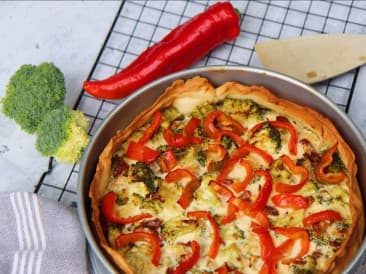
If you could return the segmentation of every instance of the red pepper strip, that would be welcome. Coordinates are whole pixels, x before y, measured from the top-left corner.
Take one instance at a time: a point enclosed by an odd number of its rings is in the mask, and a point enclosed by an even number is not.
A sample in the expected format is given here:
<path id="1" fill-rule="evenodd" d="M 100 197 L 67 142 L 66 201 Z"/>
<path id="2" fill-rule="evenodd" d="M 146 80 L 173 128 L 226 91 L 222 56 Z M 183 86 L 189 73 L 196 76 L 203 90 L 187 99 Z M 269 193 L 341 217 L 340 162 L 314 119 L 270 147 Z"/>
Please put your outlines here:
<path id="1" fill-rule="evenodd" d="M 287 155 L 283 155 L 282 154 L 281 159 L 283 162 L 289 169 L 292 173 L 301 175 L 301 179 L 299 183 L 294 185 L 287 184 L 283 183 L 276 183 L 275 186 L 275 190 L 281 193 L 291 193 L 300 190 L 307 181 L 309 177 L 309 171 L 305 168 L 301 166 L 297 166 L 291 158 L 290 159 Z"/>
<path id="2" fill-rule="evenodd" d="M 162 114 L 160 111 L 156 111 L 149 126 L 144 133 L 144 135 L 140 138 L 139 142 L 140 144 L 144 144 L 149 141 L 155 132 L 159 129 L 162 119 Z"/>
<path id="3" fill-rule="evenodd" d="M 146 163 L 151 163 L 156 160 L 156 159 L 159 155 L 160 154 L 156 151 L 142 144 L 131 141 L 128 147 L 126 152 L 126 156 L 131 159 L 132 159 Z"/>
<path id="4" fill-rule="evenodd" d="M 203 122 L 203 126 L 204 132 L 208 137 L 215 139 L 219 139 L 220 137 L 220 129 L 217 128 L 214 123 L 217 117 L 220 115 L 221 111 L 212 111 L 212 112 L 208 114 L 205 118 Z"/>
<path id="5" fill-rule="evenodd" d="M 191 211 L 187 213 L 187 217 L 192 218 L 204 218 L 208 220 L 212 228 L 213 232 L 213 239 L 210 246 L 208 253 L 208 256 L 213 259 L 215 259 L 217 255 L 219 250 L 219 246 L 221 241 L 219 228 L 216 222 L 209 212 L 207 211 Z"/>
<path id="6" fill-rule="evenodd" d="M 228 127 L 232 129 L 232 131 L 238 134 L 241 134 L 247 130 L 247 128 L 243 126 L 240 122 L 236 120 L 229 115 L 224 113 L 224 112 L 219 111 L 219 115 L 217 117 L 217 121 L 219 126 L 223 128 Z"/>
<path id="7" fill-rule="evenodd" d="M 249 144 L 245 143 L 236 150 L 234 152 L 231 157 L 233 159 L 237 159 L 245 157 L 249 153 L 254 153 L 260 156 L 267 164 L 271 164 L 273 161 L 273 157 L 269 154 L 265 152 L 265 151 L 254 146 Z"/>
<path id="8" fill-rule="evenodd" d="M 200 245 L 194 240 L 189 243 L 191 247 L 192 251 L 192 255 L 188 258 L 180 263 L 177 267 L 173 272 L 173 274 L 184 274 L 187 272 L 196 264 L 200 257 Z"/>
<path id="9" fill-rule="evenodd" d="M 298 139 L 296 130 L 294 126 L 287 120 L 282 119 L 278 119 L 274 121 L 268 121 L 260 123 L 256 125 L 252 128 L 250 130 L 251 133 L 253 133 L 260 129 L 263 125 L 267 123 L 274 127 L 283 129 L 287 130 L 290 134 L 290 140 L 288 144 L 288 147 L 291 154 L 296 155 L 297 153 L 297 139 Z"/>
<path id="10" fill-rule="evenodd" d="M 160 166 L 162 172 L 168 172 L 172 170 L 177 164 L 177 160 L 175 155 L 173 151 L 171 150 L 167 150 L 161 154 L 161 156 L 158 160 L 158 162 Z"/>
<path id="11" fill-rule="evenodd" d="M 109 192 L 103 197 L 102 202 L 102 206 L 101 208 L 102 214 L 107 221 L 112 223 L 119 224 L 128 224 L 132 223 L 137 222 L 143 219 L 152 217 L 152 215 L 148 213 L 144 213 L 129 217 L 126 218 L 117 216 L 115 209 L 116 202 L 117 198 L 117 194 L 114 192 Z"/>
<path id="12" fill-rule="evenodd" d="M 267 228 L 265 228 L 253 222 L 251 224 L 252 231 L 258 235 L 260 241 L 261 249 L 261 257 L 264 262 L 264 264 L 261 270 L 260 269 L 260 273 L 276 273 L 275 264 L 273 260 L 273 256 L 275 255 L 275 247 L 271 236 Z"/>
<path id="13" fill-rule="evenodd" d="M 207 115 L 203 122 L 203 128 L 206 135 L 211 138 L 216 139 L 221 138 L 223 134 L 228 135 L 238 141 L 237 137 L 241 138 L 237 135 L 240 134 L 247 130 L 241 123 L 231 117 L 223 112 L 219 110 L 215 110 Z M 217 121 L 218 126 L 224 128 L 219 128 L 215 126 L 215 121 Z M 229 127 L 233 130 L 228 130 L 222 129 Z M 231 136 L 230 133 L 234 133 L 236 135 Z"/>
<path id="14" fill-rule="evenodd" d="M 159 157 L 159 153 L 156 151 L 142 144 L 131 141 L 128 147 L 126 152 L 126 156 L 131 159 L 146 163 L 148 164 L 153 162 Z"/>
<path id="15" fill-rule="evenodd" d="M 246 175 L 245 179 L 241 182 L 234 182 L 231 186 L 232 189 L 237 193 L 239 193 L 245 190 L 247 186 L 250 182 L 254 176 L 254 170 L 251 164 L 247 161 L 243 159 L 240 160 L 240 165 L 243 166 L 246 171 Z"/>
<path id="16" fill-rule="evenodd" d="M 226 264 L 223 265 L 217 269 L 215 271 L 216 274 L 228 274 L 229 272 L 229 270 Z"/>
<path id="17" fill-rule="evenodd" d="M 288 259 L 284 259 L 282 263 L 289 264 L 304 256 L 309 252 L 310 248 L 310 240 L 308 231 L 302 228 L 294 227 L 285 228 L 281 227 L 273 227 L 272 230 L 289 238 L 294 241 L 291 243 L 294 244 L 296 240 L 300 240 L 301 242 L 301 248 L 299 252 L 294 258 Z M 287 246 L 286 249 L 289 249 L 289 246 Z"/>
<path id="18" fill-rule="evenodd" d="M 224 197 L 225 197 L 226 201 L 230 200 L 234 195 L 230 189 L 224 185 L 219 183 L 215 181 L 210 181 L 209 184 L 211 186 L 215 189 L 215 191 Z M 222 217 L 220 221 L 221 224 L 227 224 L 235 220 L 236 217 L 237 207 L 230 203 L 227 203 L 227 215 Z"/>
<path id="19" fill-rule="evenodd" d="M 180 133 L 178 133 L 174 134 L 172 130 L 168 128 L 163 131 L 163 136 L 167 143 L 169 145 L 175 148 L 185 147 L 186 146 L 190 144 L 200 144 L 202 143 L 202 139 L 200 137 L 194 136 L 186 136 Z"/>
<path id="20" fill-rule="evenodd" d="M 193 193 L 198 189 L 200 185 L 200 181 L 189 171 L 185 169 L 176 169 L 174 170 L 169 172 L 165 178 L 166 182 L 170 183 L 174 182 L 178 182 L 186 178 L 190 180 L 188 181 L 183 189 L 180 199 L 178 200 L 178 204 L 184 209 L 185 209 L 189 206 L 193 199 Z"/>
<path id="21" fill-rule="evenodd" d="M 331 210 L 326 210 L 315 213 L 314 213 L 308 216 L 303 219 L 303 225 L 306 227 L 318 222 L 325 221 L 342 221 L 342 217 L 337 211 Z"/>
<path id="22" fill-rule="evenodd" d="M 272 201 L 277 207 L 284 208 L 290 208 L 295 210 L 300 209 L 304 209 L 309 207 L 311 203 L 311 199 L 309 199 L 301 195 L 289 194 L 290 193 L 285 193 L 283 194 L 279 194 L 272 197 Z"/>
<path id="23" fill-rule="evenodd" d="M 213 5 L 203 12 L 197 15 L 173 30 L 160 41 L 147 49 L 127 67 L 115 75 L 106 79 L 98 81 L 88 81 L 84 82 L 83 88 L 92 95 L 100 98 L 111 99 L 116 99 L 123 98 L 144 85 L 164 75 L 181 70 L 190 66 L 219 44 L 235 39 L 240 34 L 240 19 L 232 5 L 228 2 L 221 2 Z"/>
<path id="24" fill-rule="evenodd" d="M 209 162 L 207 166 L 208 171 L 216 171 L 220 169 L 221 169 L 225 162 L 228 158 L 229 157 L 227 152 L 223 146 L 219 144 L 208 144 L 207 149 L 207 159 Z"/>
<path id="25" fill-rule="evenodd" d="M 193 135 L 194 131 L 197 129 L 201 122 L 201 120 L 197 118 L 193 117 L 194 118 L 191 118 L 187 124 L 184 129 L 184 133 L 186 136 L 190 136 Z"/>
<path id="26" fill-rule="evenodd" d="M 245 145 L 246 143 L 243 138 L 242 138 L 236 133 L 232 131 L 226 130 L 221 130 L 220 133 L 220 138 L 221 140 L 222 136 L 229 136 L 235 142 L 238 147 Z"/>
<path id="27" fill-rule="evenodd" d="M 242 212 L 246 215 L 256 220 L 262 227 L 267 228 L 269 227 L 270 223 L 267 215 L 262 211 L 254 210 L 253 211 L 252 206 L 253 205 L 248 202 L 244 201 L 239 198 L 235 197 L 233 197 L 227 202 L 232 204 L 235 206 Z"/>
<path id="28" fill-rule="evenodd" d="M 263 210 L 267 203 L 272 190 L 272 178 L 269 172 L 264 170 L 256 170 L 255 174 L 258 175 L 262 176 L 265 178 L 265 182 L 257 196 L 256 200 L 253 204 L 252 206 L 252 210 L 257 211 L 261 211 Z"/>
<path id="29" fill-rule="evenodd" d="M 343 181 L 346 175 L 342 172 L 330 173 L 326 173 L 326 168 L 332 163 L 333 159 L 333 153 L 335 153 L 336 152 L 338 143 L 335 143 L 332 147 L 327 150 L 322 156 L 319 164 L 315 169 L 315 173 L 316 177 L 320 182 L 325 183 L 331 183 L 329 184 L 339 183 Z"/>
<path id="30" fill-rule="evenodd" d="M 233 190 L 237 193 L 239 193 L 245 189 L 248 184 L 252 179 L 254 176 L 254 171 L 250 163 L 244 160 L 240 160 L 240 164 L 246 169 L 246 175 L 245 179 L 241 182 L 234 182 L 231 186 Z M 219 183 L 223 183 L 226 179 L 239 159 L 230 159 L 223 168 L 220 173 L 217 179 Z"/>
<path id="31" fill-rule="evenodd" d="M 150 242 L 152 249 L 152 264 L 156 266 L 159 266 L 160 261 L 161 257 L 160 240 L 157 236 L 151 233 L 143 232 L 131 232 L 133 233 L 121 234 L 115 239 L 115 245 L 119 248 L 120 248 L 130 243 L 136 242 L 139 241 L 146 241 Z"/>

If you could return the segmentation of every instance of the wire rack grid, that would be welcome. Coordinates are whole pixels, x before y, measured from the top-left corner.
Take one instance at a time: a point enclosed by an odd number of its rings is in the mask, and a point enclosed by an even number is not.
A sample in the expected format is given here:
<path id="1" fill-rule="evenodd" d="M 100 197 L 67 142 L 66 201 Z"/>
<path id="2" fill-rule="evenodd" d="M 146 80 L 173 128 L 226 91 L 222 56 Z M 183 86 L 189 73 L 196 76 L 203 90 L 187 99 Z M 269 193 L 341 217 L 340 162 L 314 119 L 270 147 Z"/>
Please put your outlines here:
<path id="1" fill-rule="evenodd" d="M 253 46 L 258 42 L 266 40 L 320 33 L 366 33 L 366 1 L 231 1 L 234 6 L 240 13 L 242 18 L 240 36 L 234 41 L 225 43 L 209 53 L 192 67 L 197 67 L 211 65 L 241 65 L 262 68 Z M 124 0 L 121 4 L 114 21 L 90 73 L 89 79 L 102 79 L 114 74 L 124 68 L 149 46 L 158 41 L 172 29 L 205 9 L 216 1 L 128 1 Z M 59 201 L 64 204 L 76 206 L 77 179 L 79 170 L 79 165 L 70 166 L 57 163 L 51 158 L 48 169 L 42 176 L 36 186 L 35 192 L 43 196 Z M 354 95 L 354 90 L 358 80 L 359 69 L 355 69 L 336 78 L 314 85 L 314 87 L 333 101 L 348 114 Z M 92 137 L 104 119 L 121 101 L 101 100 L 93 97 L 82 91 L 74 108 L 83 111 L 91 120 L 89 133 Z"/>

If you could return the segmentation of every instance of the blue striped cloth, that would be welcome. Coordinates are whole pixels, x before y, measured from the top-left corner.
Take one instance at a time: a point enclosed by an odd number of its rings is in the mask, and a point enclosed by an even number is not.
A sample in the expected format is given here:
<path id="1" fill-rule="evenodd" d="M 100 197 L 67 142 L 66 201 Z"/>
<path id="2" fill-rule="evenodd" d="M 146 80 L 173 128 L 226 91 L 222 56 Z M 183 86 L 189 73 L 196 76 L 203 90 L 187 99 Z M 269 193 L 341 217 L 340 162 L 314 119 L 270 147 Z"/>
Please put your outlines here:
<path id="1" fill-rule="evenodd" d="M 77 214 L 74 208 L 64 206 L 54 201 L 44 198 L 32 193 L 24 192 L 16 192 L 14 193 L 0 193 L 0 203 L 1 207 L 0 222 L 0 273 L 87 273 L 85 237 L 83 235 L 78 218 Z"/>

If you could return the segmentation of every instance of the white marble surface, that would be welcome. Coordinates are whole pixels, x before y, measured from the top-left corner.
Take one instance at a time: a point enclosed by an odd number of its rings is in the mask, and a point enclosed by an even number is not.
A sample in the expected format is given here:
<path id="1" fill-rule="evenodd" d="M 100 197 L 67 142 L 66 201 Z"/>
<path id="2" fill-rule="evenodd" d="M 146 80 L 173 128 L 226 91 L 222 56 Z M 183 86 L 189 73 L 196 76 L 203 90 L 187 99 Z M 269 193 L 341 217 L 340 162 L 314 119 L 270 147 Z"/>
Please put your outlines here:
<path id="1" fill-rule="evenodd" d="M 21 2 L 11 1 L 0 1 L 0 97 L 4 97 L 6 84 L 12 74 L 23 64 L 37 64 L 46 61 L 55 63 L 63 72 L 65 76 L 67 90 L 66 103 L 72 107 L 79 94 L 83 82 L 89 73 L 114 19 L 120 5 L 120 1 L 40 1 L 36 2 L 30 1 Z M 33 191 L 36 183 L 43 171 L 47 169 L 48 159 L 39 155 L 34 146 L 35 138 L 23 132 L 16 124 L 0 114 L 0 191 Z"/>

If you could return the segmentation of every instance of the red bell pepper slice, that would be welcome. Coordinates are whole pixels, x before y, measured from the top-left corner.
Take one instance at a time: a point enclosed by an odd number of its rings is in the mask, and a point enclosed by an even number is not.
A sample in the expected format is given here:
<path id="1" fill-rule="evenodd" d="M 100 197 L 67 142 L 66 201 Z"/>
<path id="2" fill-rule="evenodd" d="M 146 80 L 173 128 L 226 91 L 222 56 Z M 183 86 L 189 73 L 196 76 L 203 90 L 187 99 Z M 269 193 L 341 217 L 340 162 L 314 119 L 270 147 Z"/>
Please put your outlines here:
<path id="1" fill-rule="evenodd" d="M 217 171 L 217 170 L 222 168 L 222 166 L 228 158 L 228 154 L 226 150 L 222 145 L 218 144 L 208 144 L 207 149 L 207 154 L 206 159 L 209 161 L 207 167 L 208 171 Z"/>
<path id="2" fill-rule="evenodd" d="M 200 181 L 189 171 L 185 169 L 176 169 L 174 170 L 169 172 L 165 178 L 166 182 L 170 183 L 174 182 L 178 182 L 185 178 L 189 179 L 184 188 L 183 189 L 180 199 L 178 200 L 178 204 L 184 209 L 185 209 L 189 206 L 193 199 L 193 194 L 200 186 Z"/>
<path id="3" fill-rule="evenodd" d="M 325 210 L 315 213 L 314 213 L 308 216 L 303 219 L 303 224 L 305 227 L 310 226 L 313 224 L 318 223 L 322 221 L 342 221 L 343 218 L 342 217 L 337 211 L 331 210 Z"/>
<path id="4" fill-rule="evenodd" d="M 243 214 L 252 218 L 256 220 L 262 227 L 267 228 L 270 226 L 270 222 L 267 215 L 263 211 L 255 210 L 252 209 L 252 204 L 248 202 L 244 201 L 239 198 L 235 197 L 233 197 L 227 202 L 238 208 Z"/>
<path id="5" fill-rule="evenodd" d="M 159 156 L 159 152 L 156 151 L 140 143 L 135 142 L 131 140 L 128 147 L 126 152 L 126 156 L 131 159 L 135 160 L 149 164 L 155 161 Z"/>
<path id="6" fill-rule="evenodd" d="M 201 120 L 197 118 L 193 117 L 192 117 L 187 124 L 184 129 L 184 133 L 186 136 L 190 136 L 193 135 L 194 131 L 197 129 L 201 122 Z"/>
<path id="7" fill-rule="evenodd" d="M 247 161 L 242 159 L 241 161 L 240 159 L 240 165 L 243 166 L 246 171 L 246 175 L 245 179 L 241 182 L 234 182 L 231 186 L 232 189 L 237 193 L 239 193 L 243 191 L 247 186 L 254 176 L 254 170 L 250 163 Z M 226 179 L 239 159 L 230 159 L 221 171 L 218 177 L 218 182 L 223 183 Z"/>
<path id="8" fill-rule="evenodd" d="M 326 172 L 326 168 L 332 163 L 333 159 L 333 155 L 336 151 L 337 149 L 338 143 L 335 143 L 332 147 L 327 150 L 322 156 L 319 164 L 315 169 L 315 175 L 318 180 L 323 183 L 328 183 L 332 184 L 336 183 L 340 183 L 344 180 L 345 176 L 346 175 L 342 172 L 335 172 L 337 173 Z"/>
<path id="9" fill-rule="evenodd" d="M 260 240 L 261 246 L 261 256 L 262 258 L 265 262 L 269 260 L 274 253 L 275 249 L 275 247 L 271 236 L 267 228 L 261 226 L 253 222 L 251 224 L 252 231 L 258 235 Z"/>
<path id="10" fill-rule="evenodd" d="M 218 274 L 228 274 L 229 272 L 229 270 L 226 264 L 223 265 L 217 269 L 215 269 L 215 273 Z"/>
<path id="11" fill-rule="evenodd" d="M 283 183 L 276 183 L 275 186 L 275 190 L 281 193 L 291 193 L 300 190 L 307 181 L 309 177 L 309 171 L 305 168 L 301 166 L 296 165 L 293 160 L 286 155 L 283 155 L 280 157 L 283 162 L 289 169 L 292 173 L 301 175 L 300 183 L 292 185 Z"/>
<path id="12" fill-rule="evenodd" d="M 226 201 L 230 200 L 234 195 L 232 191 L 227 187 L 226 186 L 215 181 L 211 181 L 210 180 L 209 185 L 213 187 L 217 193 L 218 193 L 226 199 Z M 236 217 L 237 207 L 230 203 L 227 203 L 227 215 L 222 217 L 220 221 L 221 224 L 227 224 L 235 220 Z"/>
<path id="13" fill-rule="evenodd" d="M 312 201 L 309 199 L 301 195 L 289 194 L 290 193 L 286 193 L 282 194 L 274 195 L 271 200 L 277 207 L 284 208 L 290 208 L 295 210 L 300 209 L 305 209 L 309 207 Z"/>
<path id="14" fill-rule="evenodd" d="M 283 263 L 288 264 L 292 263 L 298 259 L 303 257 L 309 252 L 310 248 L 310 239 L 308 231 L 302 228 L 294 227 L 290 227 L 286 228 L 282 227 L 273 227 L 272 230 L 289 238 L 294 241 L 292 241 L 292 245 L 295 244 L 295 240 L 300 240 L 301 244 L 301 247 L 299 252 L 294 258 L 286 259 L 283 260 Z M 284 248 L 288 250 L 290 247 L 289 245 Z"/>
<path id="15" fill-rule="evenodd" d="M 115 209 L 116 202 L 117 198 L 117 194 L 114 192 L 109 192 L 103 197 L 102 201 L 102 205 L 101 209 L 103 217 L 109 222 L 117 224 L 128 224 L 132 223 L 137 222 L 143 219 L 152 217 L 152 215 L 148 213 L 144 213 L 124 218 L 125 217 L 119 217 L 116 212 Z"/>
<path id="16" fill-rule="evenodd" d="M 172 170 L 177 164 L 177 160 L 175 155 L 173 151 L 169 149 L 161 154 L 161 156 L 158 160 L 158 162 L 160 166 L 162 172 L 168 172 Z"/>
<path id="17" fill-rule="evenodd" d="M 115 245 L 119 248 L 120 248 L 130 243 L 131 243 L 139 241 L 147 241 L 151 244 L 152 250 L 152 264 L 159 267 L 161 256 L 160 240 L 157 235 L 151 233 L 143 232 L 131 232 L 133 233 L 121 234 L 115 239 Z"/>
<path id="18" fill-rule="evenodd" d="M 239 193 L 245 190 L 247 186 L 250 182 L 254 176 L 254 170 L 251 164 L 247 161 L 243 159 L 240 160 L 240 165 L 243 166 L 246 171 L 246 175 L 245 179 L 241 182 L 234 182 L 231 186 L 232 189 L 237 193 Z"/>
<path id="19" fill-rule="evenodd" d="M 279 119 L 272 121 L 268 121 L 260 123 L 251 128 L 250 132 L 253 133 L 260 129 L 263 125 L 267 123 L 276 128 L 279 128 L 287 130 L 290 134 L 290 140 L 288 144 L 288 147 L 291 154 L 296 155 L 297 153 L 297 141 L 298 139 L 296 130 L 294 126 L 286 119 Z"/>
<path id="20" fill-rule="evenodd" d="M 173 272 L 173 274 L 184 274 L 187 272 L 196 264 L 200 257 L 200 247 L 199 243 L 193 240 L 189 243 L 191 247 L 192 251 L 192 252 L 191 256 L 181 262 L 176 268 Z"/>
<path id="21" fill-rule="evenodd" d="M 272 156 L 263 150 L 247 143 L 246 143 L 242 145 L 238 148 L 238 149 L 234 151 L 231 157 L 233 159 L 237 159 L 242 158 L 246 156 L 250 153 L 252 153 L 256 154 L 262 158 L 267 164 L 271 164 L 274 160 Z"/>
<path id="22" fill-rule="evenodd" d="M 214 219 L 208 211 L 191 211 L 187 213 L 187 217 L 196 219 L 199 218 L 203 218 L 208 220 L 212 228 L 213 232 L 213 239 L 210 246 L 208 253 L 208 256 L 213 259 L 215 259 L 218 253 L 221 240 L 219 227 Z"/>
<path id="23" fill-rule="evenodd" d="M 226 130 L 221 130 L 220 133 L 220 138 L 221 140 L 222 136 L 229 136 L 236 144 L 239 147 L 245 144 L 246 144 L 245 140 L 236 133 L 234 131 Z"/>
<path id="24" fill-rule="evenodd" d="M 162 114 L 160 111 L 156 111 L 153 116 L 152 120 L 149 126 L 145 131 L 143 136 L 139 139 L 139 143 L 142 144 L 144 144 L 149 141 L 154 134 L 159 128 L 162 120 Z"/>
<path id="25" fill-rule="evenodd" d="M 219 110 L 215 110 L 207 115 L 203 122 L 203 126 L 205 134 L 209 137 L 214 139 L 218 139 L 222 136 L 221 132 L 223 131 L 227 133 L 228 132 L 232 132 L 238 134 L 240 134 L 247 130 L 242 124 L 228 115 L 223 112 Z M 219 128 L 215 126 L 215 121 L 216 121 L 219 127 L 223 127 L 224 128 Z M 228 127 L 232 129 L 232 131 L 227 130 L 223 129 Z"/>
<path id="26" fill-rule="evenodd" d="M 267 203 L 272 190 L 272 178 L 269 172 L 264 170 L 256 170 L 255 174 L 258 175 L 262 176 L 265 178 L 265 182 L 258 195 L 257 196 L 256 201 L 252 204 L 252 209 L 256 211 L 262 211 L 266 205 Z"/>
<path id="27" fill-rule="evenodd" d="M 170 129 L 168 128 L 163 130 L 163 136 L 168 145 L 169 145 L 175 148 L 179 148 L 184 147 L 191 144 L 200 144 L 202 143 L 202 139 L 200 137 L 196 136 L 186 136 L 180 133 L 173 134 L 175 133 Z"/>

